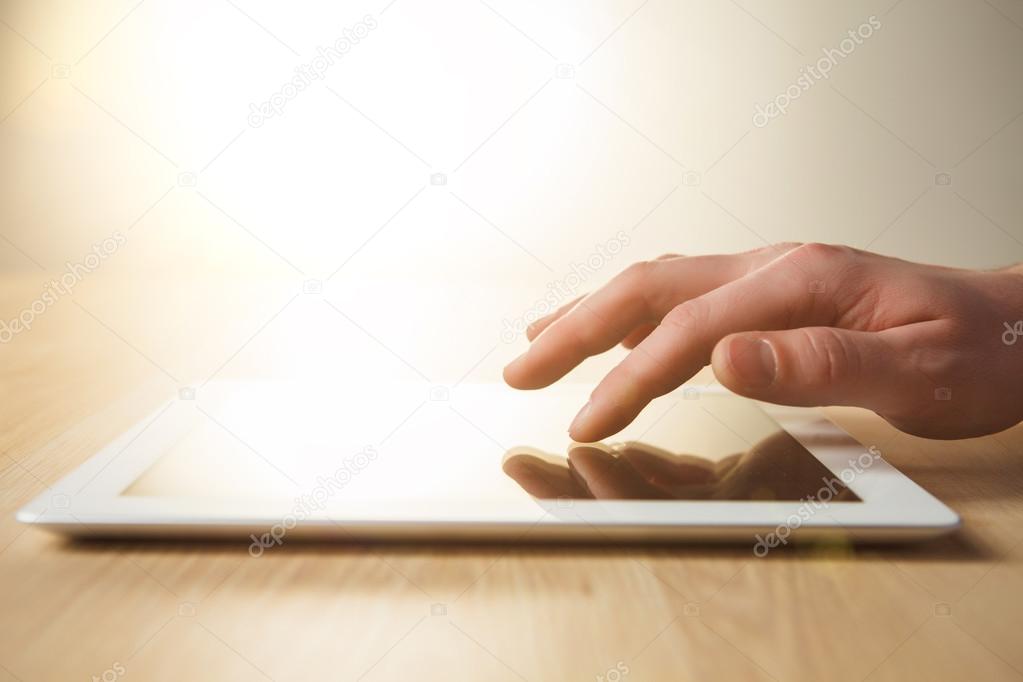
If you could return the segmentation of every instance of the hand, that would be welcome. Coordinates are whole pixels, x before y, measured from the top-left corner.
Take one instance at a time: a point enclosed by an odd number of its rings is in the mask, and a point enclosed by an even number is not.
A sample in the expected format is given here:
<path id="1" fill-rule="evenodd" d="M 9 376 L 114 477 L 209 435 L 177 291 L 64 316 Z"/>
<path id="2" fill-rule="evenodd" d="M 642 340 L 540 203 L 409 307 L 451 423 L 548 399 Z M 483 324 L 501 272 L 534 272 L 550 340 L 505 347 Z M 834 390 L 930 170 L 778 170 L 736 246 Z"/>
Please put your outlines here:
<path id="1" fill-rule="evenodd" d="M 796 500 L 822 496 L 822 490 L 831 480 L 833 500 L 857 499 L 849 489 L 837 481 L 833 475 L 787 432 L 780 431 L 755 444 L 749 451 L 729 456 L 717 461 L 690 455 L 674 454 L 641 442 L 630 442 L 613 448 L 598 444 L 573 444 L 566 457 L 555 457 L 531 448 L 516 448 L 505 454 L 502 469 L 529 494 L 538 498 L 665 500 Z"/>
<path id="2" fill-rule="evenodd" d="M 1023 270 L 973 271 L 918 264 L 840 246 L 783 244 L 741 254 L 689 257 L 671 256 L 632 265 L 605 286 L 534 323 L 527 331 L 532 346 L 504 369 L 505 381 L 514 388 L 535 389 L 550 385 L 588 357 L 622 344 L 632 351 L 601 381 L 570 427 L 571 438 L 586 443 L 604 438 L 626 427 L 651 400 L 676 388 L 710 363 L 719 382 L 736 393 L 764 401 L 800 406 L 851 405 L 872 409 L 900 430 L 929 438 L 964 438 L 1000 431 L 1023 420 L 1023 341 L 1009 345 L 1003 339 L 1006 327 L 1023 317 Z"/>

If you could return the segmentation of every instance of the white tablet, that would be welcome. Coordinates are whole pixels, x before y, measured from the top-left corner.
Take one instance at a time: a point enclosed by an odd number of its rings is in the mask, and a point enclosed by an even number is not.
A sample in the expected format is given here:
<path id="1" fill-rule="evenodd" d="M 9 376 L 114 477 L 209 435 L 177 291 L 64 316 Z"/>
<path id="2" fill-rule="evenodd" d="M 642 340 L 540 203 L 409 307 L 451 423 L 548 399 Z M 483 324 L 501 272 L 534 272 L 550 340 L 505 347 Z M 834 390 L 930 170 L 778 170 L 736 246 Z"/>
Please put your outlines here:
<path id="1" fill-rule="evenodd" d="M 253 555 L 269 551 L 292 539 L 494 539 L 529 542 L 546 540 L 602 542 L 687 540 L 751 542 L 757 555 L 796 540 L 835 534 L 870 541 L 920 539 L 946 533 L 959 525 L 957 515 L 884 461 L 876 447 L 859 443 L 814 410 L 772 407 L 719 391 L 685 387 L 652 403 L 614 442 L 583 446 L 571 443 L 566 428 L 578 407 L 586 402 L 590 386 L 563 384 L 538 392 L 518 392 L 499 384 L 465 384 L 450 388 L 403 384 L 339 385 L 323 390 L 282 382 L 215 383 L 176 396 L 18 512 L 20 521 L 80 536 L 228 536 L 248 539 Z"/>

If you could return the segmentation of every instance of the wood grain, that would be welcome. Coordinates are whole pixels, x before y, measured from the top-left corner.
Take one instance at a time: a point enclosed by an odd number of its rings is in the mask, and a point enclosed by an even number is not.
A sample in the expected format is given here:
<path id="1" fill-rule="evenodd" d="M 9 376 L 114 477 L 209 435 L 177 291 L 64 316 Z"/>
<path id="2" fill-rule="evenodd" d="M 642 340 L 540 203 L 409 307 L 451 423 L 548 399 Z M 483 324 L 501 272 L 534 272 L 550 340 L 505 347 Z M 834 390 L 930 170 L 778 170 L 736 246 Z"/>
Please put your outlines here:
<path id="1" fill-rule="evenodd" d="M 78 307 L 103 300 L 116 305 L 118 286 L 97 284 L 92 298 L 61 300 L 31 329 L 0 348 L 0 387 L 4 406 L 0 439 L 0 680 L 121 679 L 155 680 L 458 679 L 515 680 L 616 679 L 727 680 L 1007 680 L 1023 678 L 1023 428 L 967 442 L 931 442 L 899 434 L 872 415 L 856 410 L 831 410 L 831 416 L 962 515 L 963 531 L 939 542 L 897 548 L 832 544 L 786 549 L 757 560 L 747 547 L 601 547 L 290 544 L 254 560 L 236 543 L 73 543 L 15 523 L 14 510 L 78 464 L 163 397 L 174 384 L 144 356 L 151 337 L 108 329 Z M 1 307 L 8 318 L 34 294 L 36 279 L 8 277 Z M 200 305 L 205 287 L 186 292 Z M 212 357 L 222 350 L 206 344 L 200 349 Z"/>

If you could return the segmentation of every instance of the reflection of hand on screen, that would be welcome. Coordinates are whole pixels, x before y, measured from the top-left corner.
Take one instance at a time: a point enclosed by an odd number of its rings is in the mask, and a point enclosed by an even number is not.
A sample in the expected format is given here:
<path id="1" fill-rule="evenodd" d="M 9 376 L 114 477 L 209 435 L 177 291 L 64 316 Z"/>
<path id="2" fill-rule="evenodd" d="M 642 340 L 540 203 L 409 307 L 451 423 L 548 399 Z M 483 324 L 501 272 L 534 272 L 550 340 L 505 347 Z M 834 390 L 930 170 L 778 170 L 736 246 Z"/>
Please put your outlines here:
<path id="1" fill-rule="evenodd" d="M 628 500 L 794 500 L 812 497 L 829 480 L 840 490 L 833 500 L 852 500 L 856 497 L 831 475 L 829 471 L 788 433 L 778 432 L 761 441 L 745 452 L 729 456 L 717 462 L 693 455 L 672 453 L 641 442 L 631 442 L 610 447 L 602 444 L 576 444 L 570 447 L 566 457 L 558 457 L 530 448 L 514 448 L 505 455 L 502 469 L 527 492 L 537 498 L 613 499 Z"/>

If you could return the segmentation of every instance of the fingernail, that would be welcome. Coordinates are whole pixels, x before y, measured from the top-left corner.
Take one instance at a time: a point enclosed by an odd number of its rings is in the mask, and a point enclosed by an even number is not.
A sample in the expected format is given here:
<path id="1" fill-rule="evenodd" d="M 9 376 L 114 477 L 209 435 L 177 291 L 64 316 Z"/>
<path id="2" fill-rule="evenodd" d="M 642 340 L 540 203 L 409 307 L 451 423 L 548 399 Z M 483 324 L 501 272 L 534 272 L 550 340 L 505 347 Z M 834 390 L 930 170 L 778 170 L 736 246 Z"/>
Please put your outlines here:
<path id="1" fill-rule="evenodd" d="M 729 348 L 730 360 L 740 382 L 750 388 L 766 388 L 774 382 L 777 368 L 775 354 L 771 345 L 764 339 L 746 336 L 738 336 L 732 340 Z"/>
<path id="2" fill-rule="evenodd" d="M 592 402 L 587 402 L 574 418 L 569 428 L 569 433 L 575 431 L 584 425 L 591 411 Z"/>

